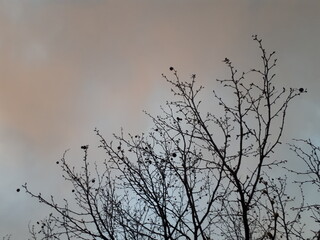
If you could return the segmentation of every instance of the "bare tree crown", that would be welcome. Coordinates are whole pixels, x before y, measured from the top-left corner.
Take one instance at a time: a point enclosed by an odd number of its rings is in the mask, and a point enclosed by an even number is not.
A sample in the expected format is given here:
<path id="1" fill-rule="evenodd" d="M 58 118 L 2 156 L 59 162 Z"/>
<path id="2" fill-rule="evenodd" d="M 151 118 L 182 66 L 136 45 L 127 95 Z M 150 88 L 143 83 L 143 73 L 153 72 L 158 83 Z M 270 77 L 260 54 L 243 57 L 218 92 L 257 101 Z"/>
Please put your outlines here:
<path id="1" fill-rule="evenodd" d="M 30 227 L 31 239 L 110 239 L 114 240 L 131 239 L 165 240 L 182 239 L 233 239 L 306 239 L 312 236 L 320 238 L 316 231 L 309 235 L 304 233 L 300 217 L 305 207 L 313 211 L 315 219 L 319 221 L 319 205 L 306 206 L 302 203 L 299 208 L 289 208 L 295 200 L 286 193 L 287 180 L 285 176 L 274 178 L 271 172 L 273 168 L 286 165 L 286 160 L 274 160 L 273 154 L 281 143 L 288 107 L 292 99 L 307 91 L 302 88 L 279 89 L 274 83 L 276 79 L 273 71 L 276 66 L 275 52 L 268 53 L 262 45 L 262 41 L 254 34 L 253 39 L 257 44 L 261 54 L 261 67 L 243 72 L 237 70 L 234 63 L 227 57 L 223 61 L 231 74 L 227 79 L 217 80 L 233 96 L 231 102 L 213 90 L 213 99 L 207 112 L 202 110 L 200 95 L 203 87 L 196 84 L 196 75 L 192 73 L 190 81 L 182 81 L 175 67 L 169 67 L 170 75 L 162 75 L 171 87 L 176 100 L 167 102 L 160 115 L 156 116 L 146 113 L 153 122 L 153 128 L 146 134 L 137 135 L 115 134 L 112 142 L 107 141 L 98 130 L 94 130 L 100 140 L 100 146 L 107 155 L 103 170 L 88 159 L 89 146 L 85 145 L 80 148 L 84 151 L 82 170 L 78 171 L 67 163 L 65 154 L 57 163 L 61 165 L 65 180 L 73 186 L 73 203 L 66 199 L 63 205 L 57 204 L 53 196 L 48 199 L 29 190 L 27 183 L 23 187 L 27 193 L 53 209 L 53 213 L 47 218 Z M 293 150 L 305 161 L 307 170 L 295 174 L 305 174 L 311 178 L 300 184 L 315 183 L 319 187 L 319 160 L 316 154 L 318 148 L 314 148 L 311 154 L 315 159 L 309 160 L 308 153 L 292 145 Z"/>

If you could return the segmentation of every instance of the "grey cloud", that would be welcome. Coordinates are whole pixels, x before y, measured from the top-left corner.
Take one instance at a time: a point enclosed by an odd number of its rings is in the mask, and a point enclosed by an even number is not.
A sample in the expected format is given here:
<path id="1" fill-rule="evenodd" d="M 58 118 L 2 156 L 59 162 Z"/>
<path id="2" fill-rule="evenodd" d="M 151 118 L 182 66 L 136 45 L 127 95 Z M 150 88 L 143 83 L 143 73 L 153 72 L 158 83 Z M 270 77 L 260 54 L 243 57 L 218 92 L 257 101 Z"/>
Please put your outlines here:
<path id="1" fill-rule="evenodd" d="M 318 26 L 320 1 L 311 1 L 301 4 L 298 0 L 270 1 L 178 1 L 42 1 L 19 1 L 12 0 L 0 2 L 0 134 L 0 174 L 1 178 L 0 201 L 0 213 L 12 213 L 8 218 L 0 217 L 0 234 L 13 233 L 15 239 L 24 239 L 28 220 L 45 215 L 43 209 L 35 213 L 37 204 L 22 194 L 15 194 L 15 188 L 28 180 L 41 189 L 46 189 L 42 182 L 54 182 L 59 173 L 52 166 L 66 148 L 72 147 L 71 159 L 78 152 L 80 144 L 96 144 L 92 129 L 98 127 L 107 134 L 118 131 L 122 125 L 126 130 L 139 132 L 147 129 L 150 123 L 140 110 L 145 109 L 156 113 L 160 104 L 164 102 L 169 90 L 161 77 L 162 72 L 168 73 L 168 67 L 172 65 L 178 69 L 184 79 L 196 72 L 209 95 L 216 78 L 225 77 L 227 73 L 221 60 L 228 56 L 239 68 L 246 68 L 256 63 L 259 53 L 249 36 L 255 33 L 261 34 L 268 49 L 278 51 L 279 67 L 276 71 L 279 77 L 279 85 L 309 88 L 310 94 L 292 109 L 290 116 L 295 116 L 298 107 L 303 114 L 291 119 L 287 126 L 289 133 L 295 133 L 298 125 L 305 121 L 313 129 L 318 129 L 319 75 L 318 71 L 320 34 Z M 298 129 L 296 134 L 302 137 L 311 133 L 315 139 L 319 137 L 317 131 Z M 65 190 L 56 186 L 52 193 L 61 195 Z M 14 209 L 19 203 L 21 208 Z M 47 178 L 39 182 L 40 177 Z"/>

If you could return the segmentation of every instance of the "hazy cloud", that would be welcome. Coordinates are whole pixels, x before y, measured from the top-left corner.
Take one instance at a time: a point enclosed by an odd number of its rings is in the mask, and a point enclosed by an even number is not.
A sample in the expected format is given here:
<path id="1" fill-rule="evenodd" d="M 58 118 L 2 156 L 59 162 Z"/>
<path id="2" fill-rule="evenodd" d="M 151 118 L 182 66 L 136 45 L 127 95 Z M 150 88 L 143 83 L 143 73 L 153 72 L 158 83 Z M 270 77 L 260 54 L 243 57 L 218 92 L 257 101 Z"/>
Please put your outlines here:
<path id="1" fill-rule="evenodd" d="M 289 138 L 293 136 L 318 138 L 319 103 L 320 99 L 318 92 L 320 75 L 318 69 L 320 56 L 319 1 L 300 1 L 296 0 L 270 1 L 218 1 L 149 1 L 145 0 L 133 1 L 67 1 L 37 0 L 23 1 L 0 1 L 0 177 L 0 234 L 13 233 L 15 239 L 25 238 L 28 220 L 43 216 L 42 209 L 36 211 L 38 204 L 21 194 L 17 195 L 14 189 L 26 181 L 31 181 L 36 188 L 46 189 L 42 182 L 55 182 L 60 173 L 52 166 L 66 148 L 74 149 L 70 157 L 79 154 L 79 146 L 84 143 L 95 144 L 92 130 L 97 127 L 107 134 L 118 131 L 121 126 L 131 131 L 144 131 L 150 123 L 141 111 L 145 109 L 156 112 L 170 92 L 161 77 L 162 72 L 168 73 L 168 67 L 173 65 L 185 79 L 195 72 L 201 83 L 208 86 L 208 94 L 214 86 L 216 78 L 226 77 L 227 72 L 220 60 L 229 57 L 237 66 L 246 68 L 257 62 L 259 52 L 250 38 L 251 34 L 260 34 L 264 39 L 266 48 L 278 51 L 279 67 L 276 71 L 279 77 L 279 86 L 307 87 L 310 94 L 292 108 L 288 126 Z M 51 188 L 54 194 L 64 194 L 58 185 Z M 297 127 L 303 121 L 307 127 Z"/>

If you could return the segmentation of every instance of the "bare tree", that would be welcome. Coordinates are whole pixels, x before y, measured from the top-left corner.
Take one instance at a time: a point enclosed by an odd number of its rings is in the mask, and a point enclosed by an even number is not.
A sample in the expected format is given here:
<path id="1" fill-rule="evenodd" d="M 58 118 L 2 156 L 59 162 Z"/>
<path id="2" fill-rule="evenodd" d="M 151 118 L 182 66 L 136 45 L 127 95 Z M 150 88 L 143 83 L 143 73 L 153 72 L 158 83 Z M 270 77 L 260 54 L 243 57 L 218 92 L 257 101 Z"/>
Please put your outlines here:
<path id="1" fill-rule="evenodd" d="M 103 170 L 95 165 L 91 166 L 88 156 L 88 146 L 81 146 L 84 152 L 83 165 L 79 172 L 70 166 L 64 156 L 60 162 L 65 180 L 73 185 L 74 198 L 72 203 L 67 200 L 61 205 L 52 197 L 48 199 L 29 190 L 27 183 L 23 186 L 27 193 L 53 209 L 54 213 L 38 224 L 29 228 L 33 239 L 169 239 L 246 239 L 306 239 L 300 219 L 301 207 L 291 208 L 296 200 L 287 194 L 286 187 L 288 182 L 285 176 L 275 177 L 272 171 L 280 166 L 286 166 L 286 160 L 276 160 L 274 153 L 281 143 L 288 106 L 292 99 L 306 91 L 302 88 L 292 88 L 288 89 L 276 87 L 274 70 L 276 63 L 275 52 L 268 53 L 263 46 L 261 40 L 255 34 L 253 38 L 261 52 L 261 67 L 244 72 L 239 72 L 227 57 L 223 61 L 230 72 L 229 78 L 217 81 L 221 84 L 224 94 L 231 93 L 233 98 L 225 98 L 214 91 L 210 111 L 206 110 L 201 103 L 202 86 L 197 86 L 195 73 L 187 83 L 181 80 L 175 68 L 170 67 L 171 77 L 163 76 L 171 87 L 176 100 L 167 102 L 160 115 L 156 116 L 147 113 L 154 125 L 149 133 L 138 135 L 125 135 L 122 131 L 109 143 L 98 130 L 94 130 L 100 139 L 101 147 L 107 155 Z"/>
<path id="2" fill-rule="evenodd" d="M 296 174 L 299 180 L 294 181 L 296 182 L 301 190 L 303 199 L 305 198 L 305 189 L 307 189 L 314 194 L 312 195 L 318 196 L 313 193 L 320 193 L 320 157 L 319 159 L 320 151 L 320 147 L 315 145 L 310 139 L 306 140 L 302 139 L 295 139 L 295 144 L 289 144 L 291 149 L 298 157 L 303 162 L 304 166 L 298 170 L 290 168 L 288 170 Z M 313 230 L 315 237 L 314 239 L 320 240 L 320 203 L 316 196 L 314 199 L 311 199 L 307 202 L 300 206 L 300 210 L 306 212 L 314 221 L 318 225 L 318 229 Z"/>
<path id="3" fill-rule="evenodd" d="M 10 240 L 11 239 L 11 235 L 7 234 L 8 235 L 3 236 L 2 239 L 3 240 Z"/>

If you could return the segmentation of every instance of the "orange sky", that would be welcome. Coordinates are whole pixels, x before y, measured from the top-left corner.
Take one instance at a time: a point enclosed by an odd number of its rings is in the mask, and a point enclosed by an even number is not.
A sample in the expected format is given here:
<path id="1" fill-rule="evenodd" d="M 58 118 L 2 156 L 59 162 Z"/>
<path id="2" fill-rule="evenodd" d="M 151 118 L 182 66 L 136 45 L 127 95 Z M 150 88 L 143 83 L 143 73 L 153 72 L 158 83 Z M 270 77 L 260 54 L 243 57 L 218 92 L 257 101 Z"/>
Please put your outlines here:
<path id="1" fill-rule="evenodd" d="M 132 133 L 147 130 L 150 122 L 141 111 L 157 112 L 159 106 L 170 93 L 167 86 L 161 77 L 161 73 L 168 73 L 168 67 L 172 65 L 187 79 L 194 72 L 199 76 L 199 81 L 209 89 L 214 87 L 216 78 L 226 77 L 226 71 L 221 61 L 227 55 L 239 68 L 249 68 L 257 62 L 259 52 L 251 38 L 251 34 L 259 34 L 264 40 L 266 48 L 278 52 L 279 66 L 276 71 L 279 77 L 279 85 L 309 88 L 309 95 L 297 103 L 291 111 L 292 115 L 287 125 L 290 130 L 288 138 L 294 137 L 313 138 L 317 141 L 319 134 L 319 101 L 320 74 L 318 70 L 320 59 L 320 27 L 320 2 L 316 0 L 303 1 L 297 0 L 271 0 L 267 1 L 245 0 L 196 0 L 129 0 L 125 1 L 79 0 L 74 1 L 50 0 L 0 1 L 0 210 L 0 237 L 11 232 L 14 239 L 24 239 L 29 221 L 44 216 L 42 210 L 36 211 L 38 204 L 22 194 L 17 195 L 15 189 L 26 181 L 33 185 L 36 190 L 42 191 L 46 188 L 42 181 L 50 182 L 60 175 L 59 169 L 55 168 L 54 163 L 67 148 L 71 148 L 71 156 L 80 154 L 80 144 L 97 145 L 93 130 L 96 126 L 107 135 L 113 132 L 118 132 L 121 126 Z M 64 191 L 57 186 L 52 188 L 53 193 L 59 194 Z M 44 177 L 49 180 L 38 181 Z"/>

